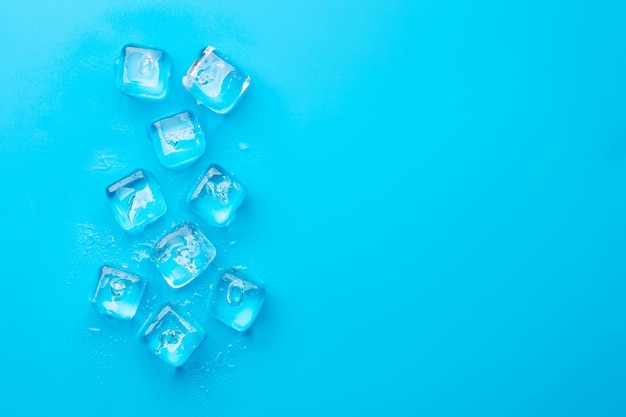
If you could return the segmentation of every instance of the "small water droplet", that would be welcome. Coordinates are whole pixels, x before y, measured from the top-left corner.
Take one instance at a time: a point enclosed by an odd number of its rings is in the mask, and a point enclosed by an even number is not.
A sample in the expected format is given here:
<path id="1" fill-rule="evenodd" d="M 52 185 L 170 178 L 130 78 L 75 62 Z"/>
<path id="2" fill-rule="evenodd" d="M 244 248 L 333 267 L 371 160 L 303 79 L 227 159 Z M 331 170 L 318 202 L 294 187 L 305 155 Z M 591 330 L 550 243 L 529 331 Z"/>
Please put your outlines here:
<path id="1" fill-rule="evenodd" d="M 113 278 L 110 282 L 110 290 L 113 296 L 117 298 L 117 297 L 121 297 L 123 295 L 126 288 L 126 284 L 121 279 L 117 278 Z"/>

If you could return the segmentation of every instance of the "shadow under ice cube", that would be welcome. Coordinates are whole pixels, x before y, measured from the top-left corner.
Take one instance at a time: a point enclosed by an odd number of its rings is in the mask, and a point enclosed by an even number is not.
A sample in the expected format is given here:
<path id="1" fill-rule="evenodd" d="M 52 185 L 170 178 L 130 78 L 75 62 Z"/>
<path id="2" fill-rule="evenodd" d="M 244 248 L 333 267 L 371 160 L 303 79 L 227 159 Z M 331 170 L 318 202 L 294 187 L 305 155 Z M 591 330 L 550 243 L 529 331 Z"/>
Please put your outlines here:
<path id="1" fill-rule="evenodd" d="M 124 271 L 107 266 L 102 266 L 100 273 L 100 277 L 95 294 L 92 299 L 92 304 L 97 311 L 102 314 L 121 319 L 129 320 L 133 318 L 136 312 L 143 295 L 146 285 L 146 281 L 138 276 L 129 273 Z"/>
<path id="2" fill-rule="evenodd" d="M 216 113 L 223 114 L 232 110 L 247 89 L 250 83 L 250 77 L 225 60 L 222 56 L 214 47 L 209 46 L 202 50 L 183 78 L 183 85 L 198 102 Z"/>
<path id="3" fill-rule="evenodd" d="M 212 164 L 207 169 L 204 175 L 197 180 L 187 196 L 187 202 L 191 210 L 197 214 L 210 225 L 218 227 L 224 227 L 230 225 L 235 218 L 237 210 L 244 200 L 247 193 L 246 186 L 233 175 L 217 164 Z"/>
<path id="4" fill-rule="evenodd" d="M 171 61 L 168 55 L 162 50 L 130 44 L 123 47 L 120 56 L 116 61 L 117 73 L 117 83 L 122 92 L 133 97 L 146 100 L 160 100 L 166 97 L 171 69 Z"/>
<path id="5" fill-rule="evenodd" d="M 149 128 L 149 134 L 153 144 L 154 149 L 161 164 L 168 168 L 176 169 L 185 167 L 192 164 L 204 154 L 206 147 L 206 142 L 204 133 L 197 119 L 194 114 L 188 111 L 166 116 L 152 123 Z"/>
<path id="6" fill-rule="evenodd" d="M 250 327 L 256 318 L 263 304 L 265 297 L 265 288 L 262 282 L 250 278 L 246 278 L 240 270 L 233 269 L 225 273 L 220 280 L 212 284 L 208 300 L 208 309 L 210 314 L 218 320 L 238 331 L 245 331 Z"/>
<path id="7" fill-rule="evenodd" d="M 167 210 L 166 204 L 164 198 L 159 189 L 158 185 L 151 175 L 146 170 L 138 170 L 109 186 L 106 191 L 109 202 L 117 221 L 122 228 L 127 231 L 141 231 L 146 225 L 155 221 L 165 214 Z"/>
<path id="8" fill-rule="evenodd" d="M 161 274 L 169 285 L 173 288 L 179 288 L 186 285 L 206 270 L 215 257 L 216 253 L 215 247 L 195 225 L 189 222 L 183 222 L 172 230 L 164 235 L 154 246 L 151 258 Z"/>
<path id="9" fill-rule="evenodd" d="M 165 362 L 176 367 L 183 365 L 193 352 L 200 344 L 203 340 L 205 336 L 205 332 L 200 325 L 195 322 L 191 317 L 182 315 L 175 311 L 173 304 L 167 304 L 154 316 L 149 318 L 139 331 L 139 339 L 148 349 Z"/>

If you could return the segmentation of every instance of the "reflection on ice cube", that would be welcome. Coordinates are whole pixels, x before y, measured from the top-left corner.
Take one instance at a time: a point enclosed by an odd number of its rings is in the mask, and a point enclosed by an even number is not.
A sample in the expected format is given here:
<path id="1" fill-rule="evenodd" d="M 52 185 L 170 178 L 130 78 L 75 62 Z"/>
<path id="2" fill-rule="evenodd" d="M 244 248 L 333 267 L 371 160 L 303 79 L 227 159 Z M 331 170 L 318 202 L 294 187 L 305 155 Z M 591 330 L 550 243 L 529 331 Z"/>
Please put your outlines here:
<path id="1" fill-rule="evenodd" d="M 204 154 L 206 147 L 206 142 L 204 133 L 197 119 L 193 113 L 189 111 L 185 111 L 180 113 L 169 115 L 161 118 L 153 122 L 149 127 L 149 135 L 158 158 L 162 165 L 168 168 L 177 169 L 189 166 Z"/>
<path id="2" fill-rule="evenodd" d="M 171 62 L 169 56 L 163 51 L 158 49 L 135 45 L 127 45 L 122 48 L 120 56 L 116 62 L 118 76 L 117 77 L 117 83 L 122 92 L 133 97 L 146 100 L 161 100 L 166 96 L 167 92 L 171 68 Z"/>
<path id="3" fill-rule="evenodd" d="M 100 271 L 100 276 L 92 302 L 95 309 L 102 314 L 107 315 L 121 319 L 129 320 L 133 318 L 137 310 L 145 289 L 146 281 L 140 277 L 122 270 L 107 266 L 103 266 Z"/>
<path id="4" fill-rule="evenodd" d="M 188 194 L 187 198 L 187 202 L 191 210 L 197 214 L 210 225 L 218 227 L 224 227 L 230 225 L 235 218 L 237 210 L 244 200 L 246 196 L 247 192 L 245 185 L 233 175 L 217 164 L 211 164 L 206 170 L 204 175 L 197 180 Z"/>
<path id="5" fill-rule="evenodd" d="M 147 225 L 155 221 L 161 217 L 166 213 L 167 209 L 165 201 L 154 178 L 146 170 L 138 170 L 107 187 L 106 194 L 117 221 L 122 228 L 127 231 L 141 231 Z"/>
<path id="6" fill-rule="evenodd" d="M 139 340 L 153 353 L 168 364 L 179 367 L 184 364 L 192 353 L 200 344 L 205 336 L 205 331 L 188 315 L 184 316 L 175 310 L 175 306 L 171 304 L 167 304 L 153 317 L 149 318 L 139 331 Z"/>
<path id="7" fill-rule="evenodd" d="M 195 225 L 189 222 L 184 222 L 163 236 L 155 245 L 151 258 L 168 284 L 173 288 L 179 288 L 186 285 L 206 270 L 215 257 L 217 251 L 213 245 Z"/>
<path id="8" fill-rule="evenodd" d="M 215 48 L 208 46 L 200 53 L 183 78 L 183 85 L 198 102 L 216 113 L 224 114 L 232 110 L 250 85 L 250 77 L 227 61 Z"/>
<path id="9" fill-rule="evenodd" d="M 243 271 L 237 269 L 233 269 L 226 272 L 216 283 L 212 283 L 208 301 L 208 306 L 209 312 L 213 317 L 236 330 L 241 331 L 247 330 L 252 324 L 256 318 L 263 304 L 265 297 L 265 286 L 259 281 L 251 278 L 244 275 Z"/>

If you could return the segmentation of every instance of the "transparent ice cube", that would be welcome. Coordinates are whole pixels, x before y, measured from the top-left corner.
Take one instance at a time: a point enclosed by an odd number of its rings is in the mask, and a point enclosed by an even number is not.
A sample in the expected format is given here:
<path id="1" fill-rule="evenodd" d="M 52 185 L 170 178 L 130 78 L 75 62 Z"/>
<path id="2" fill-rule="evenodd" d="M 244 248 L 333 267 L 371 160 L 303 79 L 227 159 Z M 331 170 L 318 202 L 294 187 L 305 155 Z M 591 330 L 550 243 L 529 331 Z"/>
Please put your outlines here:
<path id="1" fill-rule="evenodd" d="M 100 276 L 95 293 L 91 301 L 93 306 L 99 313 L 121 319 L 129 320 L 133 318 L 136 312 L 144 292 L 146 285 L 146 281 L 140 277 L 122 270 L 107 266 L 103 266 L 100 272 Z"/>
<path id="2" fill-rule="evenodd" d="M 245 331 L 251 326 L 258 314 L 263 304 L 265 297 L 265 288 L 262 282 L 246 277 L 241 270 L 233 269 L 224 273 L 220 280 L 211 285 L 208 301 L 208 309 L 210 314 L 218 320 L 238 331 Z"/>
<path id="3" fill-rule="evenodd" d="M 205 331 L 188 315 L 184 317 L 174 310 L 174 305 L 166 303 L 156 315 L 150 317 L 144 324 L 139 332 L 139 340 L 153 353 L 167 363 L 177 367 L 183 365 L 193 352 L 200 344 L 205 336 Z"/>
<path id="4" fill-rule="evenodd" d="M 167 168 L 183 168 L 193 163 L 204 154 L 206 147 L 205 136 L 197 119 L 193 113 L 189 111 L 185 111 L 180 113 L 166 116 L 152 123 L 149 127 L 149 134 L 155 150 L 160 162 Z"/>
<path id="5" fill-rule="evenodd" d="M 107 187 L 106 191 L 108 200 L 113 211 L 116 219 L 122 228 L 127 231 L 141 231 L 146 225 L 155 221 L 166 213 L 167 209 L 165 201 L 154 178 L 146 170 L 138 170 Z"/>
<path id="6" fill-rule="evenodd" d="M 151 100 L 159 100 L 164 99 L 167 93 L 169 80 L 171 69 L 171 61 L 169 55 L 162 50 L 136 45 L 130 44 L 123 47 L 120 56 L 116 61 L 118 87 L 126 94 L 140 99 Z"/>
<path id="7" fill-rule="evenodd" d="M 153 249 L 151 258 L 166 281 L 173 288 L 179 288 L 186 285 L 206 270 L 215 257 L 216 253 L 215 247 L 195 225 L 189 222 L 183 222 L 165 235 L 158 241 Z"/>
<path id="8" fill-rule="evenodd" d="M 235 219 L 236 211 L 243 202 L 247 193 L 246 186 L 233 175 L 217 164 L 211 164 L 203 175 L 197 180 L 188 194 L 187 198 L 187 202 L 191 210 L 197 214 L 210 225 L 218 227 L 224 227 L 229 225 Z"/>
<path id="9" fill-rule="evenodd" d="M 197 101 L 214 112 L 222 114 L 229 112 L 238 102 L 250 84 L 250 77 L 246 74 L 225 60 L 220 52 L 216 51 L 214 47 L 208 46 L 200 52 L 196 59 L 187 72 L 182 81 L 184 86 Z"/>

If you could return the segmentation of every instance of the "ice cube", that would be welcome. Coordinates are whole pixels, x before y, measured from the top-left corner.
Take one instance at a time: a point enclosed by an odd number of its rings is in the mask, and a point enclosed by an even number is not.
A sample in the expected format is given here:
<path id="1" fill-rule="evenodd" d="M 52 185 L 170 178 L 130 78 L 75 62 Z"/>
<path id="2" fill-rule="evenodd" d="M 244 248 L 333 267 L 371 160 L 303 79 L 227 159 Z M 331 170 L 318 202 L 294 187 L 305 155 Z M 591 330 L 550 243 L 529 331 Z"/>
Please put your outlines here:
<path id="1" fill-rule="evenodd" d="M 244 200 L 247 193 L 246 186 L 233 175 L 217 164 L 211 164 L 203 175 L 197 180 L 188 194 L 187 198 L 187 202 L 191 210 L 197 214 L 210 225 L 218 227 L 225 227 L 232 223 L 235 217 L 237 210 Z"/>
<path id="2" fill-rule="evenodd" d="M 107 187 L 106 193 L 115 217 L 119 224 L 124 230 L 137 232 L 142 230 L 146 225 L 155 221 L 165 214 L 167 210 L 166 204 L 157 184 L 151 174 L 144 170 L 138 170 Z"/>
<path id="3" fill-rule="evenodd" d="M 216 253 L 215 247 L 195 225 L 189 222 L 183 222 L 167 233 L 158 241 L 154 247 L 151 258 L 154 263 L 168 284 L 173 288 L 179 288 L 186 285 L 206 270 L 215 257 Z"/>
<path id="4" fill-rule="evenodd" d="M 179 113 L 166 116 L 152 123 L 149 127 L 149 134 L 159 160 L 165 167 L 174 169 L 179 168 L 183 168 L 190 165 L 198 159 L 204 154 L 206 147 L 205 135 L 197 119 L 193 113 L 189 111 Z"/>
<path id="5" fill-rule="evenodd" d="M 222 277 L 215 283 L 211 285 L 208 301 L 208 309 L 210 314 L 218 320 L 238 331 L 245 331 L 250 327 L 256 318 L 263 304 L 265 297 L 265 288 L 262 282 L 245 276 L 241 270 L 233 269 L 224 273 Z"/>
<path id="6" fill-rule="evenodd" d="M 216 113 L 223 114 L 232 110 L 247 89 L 250 83 L 250 77 L 223 58 L 223 55 L 212 46 L 208 46 L 200 52 L 196 59 L 187 72 L 182 81 L 184 86 L 198 102 Z"/>
<path id="7" fill-rule="evenodd" d="M 193 352 L 200 344 L 205 336 L 205 332 L 200 325 L 195 322 L 189 315 L 184 316 L 174 310 L 174 305 L 166 303 L 156 315 L 150 317 L 144 324 L 139 332 L 139 339 L 148 349 L 165 362 L 176 367 L 183 365 Z"/>
<path id="8" fill-rule="evenodd" d="M 117 78 L 117 83 L 122 92 L 130 96 L 146 100 L 159 100 L 164 99 L 167 93 L 169 80 L 171 69 L 171 61 L 169 55 L 161 50 L 153 48 L 131 44 L 123 46 L 120 57 L 116 60 Z"/>
<path id="9" fill-rule="evenodd" d="M 91 301 L 95 309 L 102 314 L 121 319 L 129 320 L 133 318 L 136 312 L 144 292 L 146 285 L 146 281 L 140 277 L 125 271 L 108 266 L 103 266 L 100 271 L 100 276 L 95 293 Z"/>

